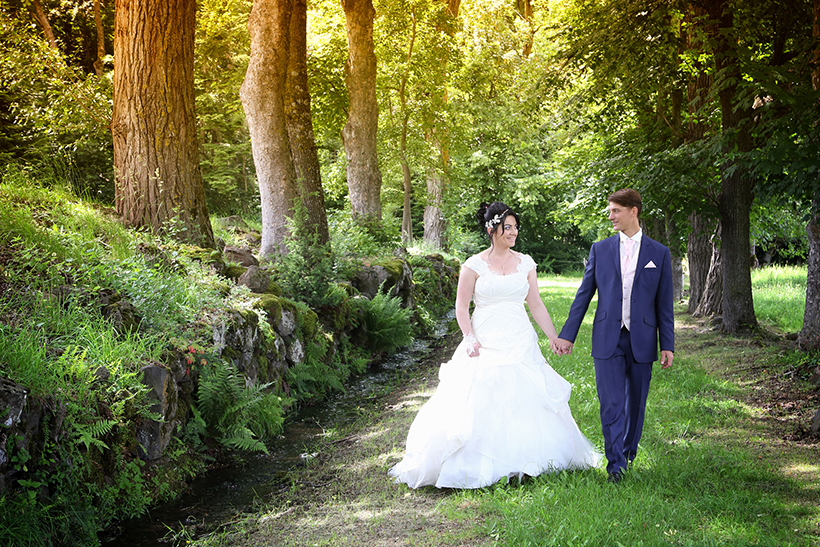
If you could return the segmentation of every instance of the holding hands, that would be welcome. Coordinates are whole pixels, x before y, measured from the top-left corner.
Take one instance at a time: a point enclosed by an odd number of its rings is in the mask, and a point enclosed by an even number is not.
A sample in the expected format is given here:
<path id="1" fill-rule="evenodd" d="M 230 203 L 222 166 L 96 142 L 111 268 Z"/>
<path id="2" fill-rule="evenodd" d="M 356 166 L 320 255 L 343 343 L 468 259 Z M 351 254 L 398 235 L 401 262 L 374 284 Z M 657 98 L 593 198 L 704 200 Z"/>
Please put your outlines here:
<path id="1" fill-rule="evenodd" d="M 565 355 L 569 355 L 572 353 L 573 343 L 568 340 L 560 338 L 556 338 L 551 341 L 551 348 L 554 354 L 560 356 Z"/>

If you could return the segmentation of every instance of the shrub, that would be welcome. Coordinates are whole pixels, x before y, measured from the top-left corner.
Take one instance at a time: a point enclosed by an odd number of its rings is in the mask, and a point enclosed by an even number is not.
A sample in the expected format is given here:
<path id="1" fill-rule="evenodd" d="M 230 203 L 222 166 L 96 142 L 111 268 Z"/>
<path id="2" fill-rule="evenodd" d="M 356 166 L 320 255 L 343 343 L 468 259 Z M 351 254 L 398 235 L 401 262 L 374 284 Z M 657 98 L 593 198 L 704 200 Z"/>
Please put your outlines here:
<path id="1" fill-rule="evenodd" d="M 231 365 L 218 359 L 210 362 L 208 366 L 202 369 L 197 396 L 197 406 L 192 408 L 194 415 L 188 437 L 207 435 L 213 437 L 226 448 L 267 452 L 264 440 L 272 437 L 280 431 L 284 422 L 283 407 L 286 403 L 283 399 L 268 389 L 271 384 L 246 385 L 245 378 Z"/>
<path id="2" fill-rule="evenodd" d="M 361 323 L 368 345 L 371 349 L 378 352 L 393 353 L 402 347 L 409 345 L 412 340 L 412 331 L 411 322 L 412 310 L 401 307 L 401 300 L 397 297 L 391 297 L 380 290 L 372 300 L 358 299 L 354 301 L 360 307 Z"/>

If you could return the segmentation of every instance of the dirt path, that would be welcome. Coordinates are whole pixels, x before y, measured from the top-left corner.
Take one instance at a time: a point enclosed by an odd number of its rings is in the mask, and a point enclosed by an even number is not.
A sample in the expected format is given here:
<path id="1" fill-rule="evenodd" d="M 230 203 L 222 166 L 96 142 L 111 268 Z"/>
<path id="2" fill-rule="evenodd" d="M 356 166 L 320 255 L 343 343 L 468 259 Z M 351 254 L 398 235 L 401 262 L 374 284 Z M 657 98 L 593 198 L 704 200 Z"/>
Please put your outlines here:
<path id="1" fill-rule="evenodd" d="M 442 504 L 453 492 L 424 489 L 423 493 L 395 485 L 386 477 L 385 469 L 399 461 L 407 430 L 420 405 L 431 395 L 437 383 L 438 365 L 450 356 L 459 339 L 452 336 L 444 339 L 429 357 L 412 369 L 402 372 L 393 391 L 362 409 L 359 421 L 341 431 L 328 431 L 310 450 L 315 456 L 294 472 L 270 501 L 268 511 L 223 533 L 217 541 L 220 545 L 333 546 L 478 546 L 495 544 L 477 508 L 467 504 Z M 769 458 L 791 476 L 807 484 L 806 499 L 793 501 L 808 503 L 820 498 L 820 473 L 816 464 L 820 457 L 820 441 L 807 430 L 813 413 L 820 404 L 819 391 L 798 380 L 807 373 L 789 364 L 789 342 L 772 337 L 750 340 L 727 339 L 711 331 L 706 324 L 680 314 L 677 327 L 678 350 L 698 360 L 710 373 L 747 388 L 745 403 L 756 409 L 754 423 L 744 425 L 757 431 L 753 441 L 762 458 Z M 782 362 L 777 359 L 778 351 L 784 355 Z"/>

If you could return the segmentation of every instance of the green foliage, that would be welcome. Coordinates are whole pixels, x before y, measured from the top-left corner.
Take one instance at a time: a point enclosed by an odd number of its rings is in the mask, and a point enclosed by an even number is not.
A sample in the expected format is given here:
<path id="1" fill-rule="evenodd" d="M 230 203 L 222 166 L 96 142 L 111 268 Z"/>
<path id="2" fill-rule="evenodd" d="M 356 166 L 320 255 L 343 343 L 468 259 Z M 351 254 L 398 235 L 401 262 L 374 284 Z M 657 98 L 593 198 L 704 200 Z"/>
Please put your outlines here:
<path id="1" fill-rule="evenodd" d="M 259 197 L 249 136 L 238 91 L 244 78 L 248 63 L 250 43 L 247 24 L 252 2 L 245 0 L 206 0 L 198 2 L 196 35 L 195 80 L 197 120 L 200 133 L 200 165 L 205 186 L 208 208 L 211 213 L 223 215 L 254 213 L 259 207 Z"/>
<path id="2" fill-rule="evenodd" d="M 277 280 L 281 283 L 284 293 L 293 300 L 304 302 L 314 309 L 339 305 L 345 296 L 333 283 L 337 276 L 336 260 L 329 244 L 319 244 L 319 237 L 307 224 L 307 212 L 301 202 L 296 204 L 293 217 L 288 220 L 291 235 L 287 241 L 288 253 L 277 262 L 278 275 Z"/>
<path id="3" fill-rule="evenodd" d="M 369 348 L 376 352 L 393 353 L 397 350 L 410 344 L 413 338 L 411 322 L 412 310 L 401 307 L 401 300 L 397 297 L 391 297 L 380 290 L 371 300 L 360 298 L 353 301 L 359 309 L 361 316 L 360 328 L 364 331 L 367 342 Z"/>
<path id="4" fill-rule="evenodd" d="M 196 434 L 205 431 L 226 448 L 267 452 L 265 441 L 271 438 L 281 430 L 283 423 L 283 407 L 288 403 L 268 389 L 270 384 L 247 385 L 244 376 L 228 363 L 216 358 L 201 370 L 193 429 L 191 433 Z"/>
<path id="5" fill-rule="evenodd" d="M 807 268 L 794 266 L 771 266 L 752 269 L 753 298 L 756 316 L 761 322 L 773 324 L 778 330 L 794 333 L 802 330 L 806 301 Z"/>
<path id="6" fill-rule="evenodd" d="M 3 84 L 0 94 L 0 146 L 0 155 L 6 164 L 11 159 L 34 168 L 42 177 L 50 170 L 53 179 L 60 179 L 71 184 L 79 192 L 105 199 L 113 199 L 112 145 L 109 128 L 111 117 L 111 81 L 106 77 L 99 78 L 70 63 L 70 52 L 51 49 L 36 27 L 19 21 L 6 9 L 0 9 L 0 78 Z M 76 35 L 67 44 L 76 43 Z M 58 35 L 62 29 L 55 27 Z"/>
<path id="7" fill-rule="evenodd" d="M 328 335 L 318 331 L 316 336 L 309 338 L 305 344 L 305 355 L 303 360 L 288 368 L 287 381 L 292 393 L 298 401 L 304 401 L 322 398 L 333 390 L 344 391 L 343 383 L 350 374 L 349 364 L 328 359 L 328 354 L 332 341 Z"/>
<path id="8" fill-rule="evenodd" d="M 339 261 L 354 257 L 369 257 L 390 255 L 394 249 L 400 246 L 401 239 L 400 228 L 400 221 L 387 214 L 382 221 L 359 218 L 354 217 L 347 207 L 344 211 L 332 211 L 328 213 L 328 221 L 332 248 Z"/>

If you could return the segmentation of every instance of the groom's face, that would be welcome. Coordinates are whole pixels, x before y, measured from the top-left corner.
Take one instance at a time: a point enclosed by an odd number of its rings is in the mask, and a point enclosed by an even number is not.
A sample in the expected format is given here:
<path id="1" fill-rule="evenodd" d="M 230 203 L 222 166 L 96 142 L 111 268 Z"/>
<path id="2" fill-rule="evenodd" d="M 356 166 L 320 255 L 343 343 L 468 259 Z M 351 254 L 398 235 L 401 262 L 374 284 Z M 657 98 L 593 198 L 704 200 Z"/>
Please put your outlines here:
<path id="1" fill-rule="evenodd" d="M 635 232 L 639 226 L 637 206 L 629 208 L 614 202 L 609 202 L 608 210 L 609 214 L 608 218 L 612 223 L 614 231 L 624 231 L 630 236 Z"/>

